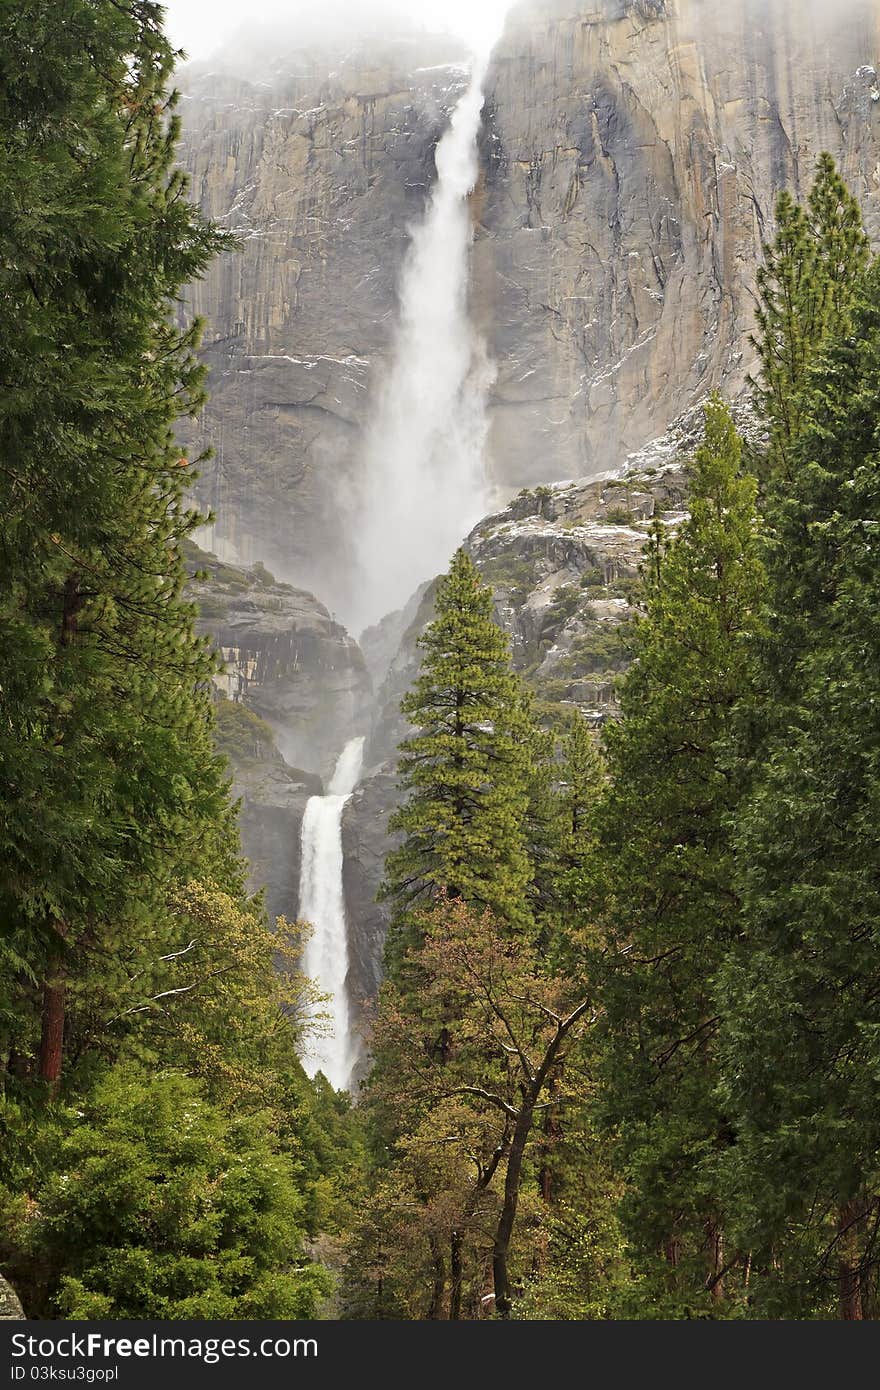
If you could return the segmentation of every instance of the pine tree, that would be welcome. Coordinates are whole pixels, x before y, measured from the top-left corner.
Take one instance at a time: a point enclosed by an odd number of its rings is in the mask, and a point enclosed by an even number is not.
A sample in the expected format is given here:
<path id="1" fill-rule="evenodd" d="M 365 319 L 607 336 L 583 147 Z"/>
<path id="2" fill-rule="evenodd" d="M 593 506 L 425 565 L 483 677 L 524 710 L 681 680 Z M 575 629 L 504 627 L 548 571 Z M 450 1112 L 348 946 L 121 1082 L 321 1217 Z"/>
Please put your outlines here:
<path id="1" fill-rule="evenodd" d="M 223 766 L 213 754 L 209 689 L 215 661 L 206 645 L 194 638 L 179 544 L 197 521 L 184 499 L 192 471 L 174 443 L 173 423 L 201 406 L 203 371 L 194 357 L 199 325 L 179 328 L 175 318 L 180 291 L 227 242 L 187 202 L 185 178 L 173 165 L 179 125 L 168 86 L 175 56 L 161 30 L 162 8 L 148 0 L 98 6 L 87 0 L 31 0 L 5 8 L 0 23 L 0 195 L 4 208 L 0 284 L 9 321 L 1 343 L 0 494 L 5 520 L 0 563 L 0 763 L 6 809 L 0 839 L 0 917 L 15 990 L 6 1012 L 5 1067 L 17 1080 L 39 1077 L 53 1093 L 62 1075 L 68 987 L 95 954 L 112 963 L 115 943 L 141 937 L 152 952 L 168 885 L 199 876 L 240 892 L 243 883 Z"/>
<path id="2" fill-rule="evenodd" d="M 580 714 L 576 712 L 561 740 L 558 761 L 547 769 L 556 779 L 547 835 L 545 907 L 542 918 L 548 943 L 573 969 L 577 954 L 582 948 L 583 923 L 589 920 L 595 886 L 594 875 L 597 846 L 596 814 L 604 783 L 604 769 L 598 737 Z"/>
<path id="3" fill-rule="evenodd" d="M 550 784 L 539 761 L 553 742 L 534 725 L 530 700 L 511 669 L 508 640 L 493 619 L 493 595 L 464 551 L 458 551 L 436 594 L 436 617 L 420 641 L 424 655 L 420 676 L 401 706 L 415 730 L 402 745 L 399 769 L 408 798 L 390 824 L 404 839 L 388 859 L 386 892 L 395 910 L 387 957 L 390 975 L 381 995 L 374 1037 L 374 1065 L 367 1089 L 368 1127 L 376 1160 L 371 1181 L 376 1194 L 360 1236 L 362 1252 L 381 1265 L 384 1298 L 392 1287 L 413 1316 L 459 1318 L 477 1297 L 493 1253 L 479 1233 L 491 1221 L 499 1222 L 496 1263 L 502 1310 L 509 1308 L 508 1254 L 519 1192 L 521 1164 L 534 1113 L 534 1097 L 519 1129 L 502 1107 L 500 1129 L 464 1100 L 498 1063 L 483 1017 L 462 980 L 468 932 L 472 932 L 474 951 L 504 952 L 506 969 L 525 973 L 535 947 L 533 907 L 537 898 L 533 854 L 548 851 Z M 444 1151 L 437 1126 L 460 1135 Z M 504 1194 L 496 1193 L 494 1179 L 511 1175 Z M 401 1259 L 400 1239 L 409 1243 L 410 1259 Z"/>
<path id="4" fill-rule="evenodd" d="M 758 331 L 752 341 L 760 356 L 761 374 L 756 393 L 760 413 L 770 428 L 769 471 L 790 476 L 791 452 L 803 424 L 806 392 L 810 367 L 826 341 L 845 330 L 855 285 L 868 260 L 868 245 L 859 205 L 840 177 L 832 157 L 826 153 L 819 158 L 815 180 L 806 209 L 797 204 L 786 190 L 780 194 L 776 208 L 777 233 L 773 244 L 764 248 L 764 262 L 757 275 L 759 302 L 756 317 Z"/>
<path id="5" fill-rule="evenodd" d="M 722 973 L 718 991 L 730 1002 L 723 1031 L 725 1088 L 740 1136 L 731 1176 L 745 1241 L 753 1245 L 755 1269 L 764 1273 L 754 1292 L 760 1311 L 784 1315 L 867 1317 L 877 1314 L 880 1135 L 875 1085 L 880 1065 L 880 882 L 877 871 L 877 827 L 880 810 L 880 550 L 880 458 L 877 434 L 880 403 L 880 264 L 874 261 L 851 307 L 852 324 L 813 367 L 804 428 L 793 452 L 791 480 L 772 491 L 767 510 L 770 604 L 754 713 L 745 711 L 751 789 L 737 817 L 738 887 L 744 902 L 744 939 Z"/>
<path id="6" fill-rule="evenodd" d="M 736 1254 L 723 1249 L 726 1222 L 717 1170 L 719 1158 L 732 1139 L 728 1120 L 716 1097 L 719 1007 L 712 998 L 712 981 L 738 931 L 738 910 L 727 818 L 736 803 L 736 787 L 723 755 L 733 708 L 749 685 L 749 647 L 755 632 L 764 579 L 757 555 L 756 482 L 742 468 L 742 446 L 727 408 L 716 398 L 706 408 L 706 436 L 691 468 L 691 515 L 673 541 L 656 531 L 647 555 L 645 613 L 634 629 L 634 662 L 622 685 L 622 721 L 608 728 L 606 743 L 609 784 L 598 819 L 605 897 L 606 955 L 595 959 L 602 976 L 601 1109 L 617 1140 L 617 1161 L 628 1188 L 622 1214 L 636 1268 L 647 1279 L 652 1305 L 678 1314 L 719 1303 L 724 1287 L 722 1272 Z"/>
<path id="7" fill-rule="evenodd" d="M 5 519 L 0 545 L 0 1082 L 0 1261 L 18 1272 L 31 1311 L 92 1315 L 308 1316 L 325 1280 L 283 1264 L 299 1248 L 301 1208 L 315 1231 L 319 1211 L 353 1184 L 337 1170 L 357 1146 L 335 1101 L 309 1085 L 294 1053 L 302 979 L 283 971 L 291 946 L 286 926 L 270 931 L 259 902 L 247 899 L 225 763 L 214 751 L 211 688 L 217 659 L 194 632 L 180 547 L 199 519 L 186 501 L 195 470 L 174 442 L 177 417 L 201 408 L 204 373 L 195 356 L 200 326 L 180 326 L 181 292 L 231 240 L 201 219 L 174 164 L 178 124 L 170 79 L 176 57 L 161 30 L 162 8 L 150 0 L 16 0 L 0 10 L 0 297 L 7 320 L 0 344 L 0 495 Z"/>
<path id="8" fill-rule="evenodd" d="M 399 952 L 413 936 L 404 929 L 439 893 L 491 910 L 514 929 L 528 925 L 532 868 L 528 857 L 526 822 L 532 782 L 532 731 L 525 696 L 511 668 L 507 637 L 493 620 L 492 596 L 466 552 L 459 550 L 437 591 L 436 616 L 419 642 L 424 654 L 421 672 L 401 708 L 416 730 L 401 746 L 399 773 L 408 798 L 389 826 L 404 836 L 401 847 L 387 858 L 385 896 L 393 901 L 396 927 L 392 931 L 392 950 Z"/>

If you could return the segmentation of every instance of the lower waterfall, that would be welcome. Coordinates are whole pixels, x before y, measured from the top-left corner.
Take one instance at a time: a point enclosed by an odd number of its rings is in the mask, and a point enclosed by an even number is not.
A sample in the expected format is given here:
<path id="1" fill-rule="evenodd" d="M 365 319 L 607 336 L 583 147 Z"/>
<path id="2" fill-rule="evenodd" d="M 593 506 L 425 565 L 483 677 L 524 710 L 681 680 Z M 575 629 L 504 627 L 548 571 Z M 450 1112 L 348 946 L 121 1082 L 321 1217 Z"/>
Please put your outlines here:
<path id="1" fill-rule="evenodd" d="M 299 918 L 311 924 L 313 930 L 303 955 L 303 969 L 329 999 L 331 1031 L 311 1043 L 303 1064 L 311 1077 L 321 1070 L 336 1090 L 347 1089 L 358 1054 L 352 1031 L 346 979 L 349 961 L 343 882 L 342 814 L 345 806 L 357 784 L 361 773 L 365 738 L 351 738 L 338 759 L 326 795 L 311 797 L 307 804 L 301 830 L 302 860 L 299 907 Z"/>

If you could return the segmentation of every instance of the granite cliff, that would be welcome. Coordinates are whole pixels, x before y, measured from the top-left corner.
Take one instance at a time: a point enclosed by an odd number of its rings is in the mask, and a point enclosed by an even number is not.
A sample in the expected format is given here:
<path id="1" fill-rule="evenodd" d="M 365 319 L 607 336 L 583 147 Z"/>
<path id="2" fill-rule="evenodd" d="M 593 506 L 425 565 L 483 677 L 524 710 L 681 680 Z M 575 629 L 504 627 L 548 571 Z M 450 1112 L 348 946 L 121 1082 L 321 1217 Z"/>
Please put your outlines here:
<path id="1" fill-rule="evenodd" d="M 875 0 L 848 0 L 845 20 L 820 0 L 525 0 L 512 9 L 489 76 L 482 148 L 483 175 L 472 200 L 476 231 L 470 301 L 499 368 L 492 396 L 491 465 L 502 502 L 516 489 L 600 473 L 661 432 L 716 385 L 736 396 L 746 380 L 754 272 L 779 188 L 805 189 L 818 150 L 830 148 L 863 201 L 871 230 L 880 229 L 880 11 Z M 216 456 L 204 469 L 198 496 L 218 514 L 210 549 L 245 563 L 257 558 L 344 613 L 363 429 L 387 358 L 396 308 L 395 289 L 411 220 L 420 213 L 433 176 L 433 150 L 463 83 L 461 55 L 451 43 L 407 39 L 340 53 L 290 50 L 184 70 L 185 161 L 203 207 L 243 237 L 243 252 L 225 257 L 193 292 L 193 307 L 206 316 L 211 399 L 190 443 L 214 445 Z"/>

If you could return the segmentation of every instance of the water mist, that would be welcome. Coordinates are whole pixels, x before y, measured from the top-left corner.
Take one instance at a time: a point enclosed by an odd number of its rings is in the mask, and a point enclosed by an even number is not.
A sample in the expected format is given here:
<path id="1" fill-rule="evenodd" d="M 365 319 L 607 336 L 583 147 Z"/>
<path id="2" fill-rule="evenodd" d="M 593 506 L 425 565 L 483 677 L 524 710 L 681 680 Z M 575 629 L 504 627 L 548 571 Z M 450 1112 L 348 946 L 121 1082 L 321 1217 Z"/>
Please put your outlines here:
<path id="1" fill-rule="evenodd" d="M 469 261 L 473 235 L 469 198 L 479 175 L 478 144 L 489 51 L 475 59 L 470 81 L 435 152 L 437 176 L 423 219 L 413 229 L 400 284 L 400 314 L 390 367 L 367 436 L 356 540 L 360 587 L 352 626 L 363 627 L 404 604 L 422 581 L 446 569 L 455 549 L 489 507 L 491 499 L 485 468 L 485 448 L 488 430 L 487 397 L 496 372 L 468 315 Z"/>

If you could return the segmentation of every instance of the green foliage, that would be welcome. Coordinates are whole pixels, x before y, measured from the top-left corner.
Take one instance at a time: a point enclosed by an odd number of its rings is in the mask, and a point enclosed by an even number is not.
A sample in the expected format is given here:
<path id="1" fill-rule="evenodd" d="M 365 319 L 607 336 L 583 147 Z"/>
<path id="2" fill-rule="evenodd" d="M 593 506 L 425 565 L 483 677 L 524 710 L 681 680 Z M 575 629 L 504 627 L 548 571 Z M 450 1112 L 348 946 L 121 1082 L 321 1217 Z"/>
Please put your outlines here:
<path id="1" fill-rule="evenodd" d="M 582 574 L 580 582 L 581 588 L 586 589 L 596 587 L 604 587 L 605 581 L 605 577 L 602 569 L 595 567 L 588 569 Z"/>
<path id="2" fill-rule="evenodd" d="M 772 245 L 765 247 L 765 260 L 758 272 L 757 334 L 752 340 L 761 360 L 761 375 L 756 394 L 759 408 L 770 429 L 769 470 L 791 476 L 792 450 L 804 420 L 809 370 L 826 342 L 847 331 L 854 288 L 868 260 L 868 243 L 858 202 L 849 191 L 827 152 L 819 158 L 815 182 L 805 209 L 797 204 L 786 190 L 780 195 L 776 209 L 777 234 Z"/>
<path id="3" fill-rule="evenodd" d="M 52 1172 L 21 1224 L 19 1285 L 25 1290 L 31 1315 L 77 1318 L 306 1318 L 314 1316 L 319 1297 L 329 1289 L 326 1274 L 302 1262 L 299 1237 L 301 1202 L 291 1162 L 279 1152 L 260 1116 L 231 1120 L 209 1103 L 195 1081 L 175 1073 L 144 1075 L 118 1069 L 94 1089 L 78 1111 L 61 1111 L 46 1142 L 54 1141 Z"/>
<path id="4" fill-rule="evenodd" d="M 481 564 L 481 577 L 496 590 L 505 589 L 509 591 L 512 601 L 518 605 L 522 604 L 528 596 L 532 574 L 531 567 L 527 561 L 513 554 L 489 558 Z"/>
<path id="5" fill-rule="evenodd" d="M 216 731 L 215 736 L 217 749 L 236 767 L 255 761 L 272 760 L 278 757 L 274 733 L 268 724 L 239 701 L 220 699 L 215 706 Z"/>
<path id="6" fill-rule="evenodd" d="M 876 1212 L 880 1134 L 874 1088 L 880 1069 L 880 977 L 877 952 L 880 915 L 876 862 L 876 830 L 880 801 L 880 628 L 878 622 L 880 479 L 876 432 L 880 403 L 880 266 L 875 260 L 851 304 L 851 329 L 825 350 L 809 377 L 808 408 L 792 455 L 790 477 L 773 488 L 767 505 L 770 605 L 756 700 L 742 712 L 741 752 L 752 778 L 737 824 L 738 884 L 744 903 L 745 933 L 718 986 L 732 1001 L 724 1038 L 727 1101 L 740 1131 L 738 1163 L 732 1175 L 746 1239 L 766 1271 L 760 1294 L 775 1313 L 827 1309 L 836 1280 L 842 1316 L 877 1315 Z"/>
<path id="7" fill-rule="evenodd" d="M 515 1317 L 525 1320 L 561 1321 L 600 1320 L 622 1316 L 619 1306 L 621 1295 L 630 1285 L 624 1245 L 615 1217 L 615 1193 L 608 1190 L 609 1184 L 585 1163 L 581 1167 L 583 1188 L 576 1205 L 563 1204 L 549 1221 L 545 1261 L 539 1275 L 525 1283 L 524 1292 L 515 1305 Z"/>
<path id="8" fill-rule="evenodd" d="M 528 896 L 532 873 L 527 853 L 525 828 L 532 772 L 531 740 L 533 732 L 524 693 L 511 668 L 507 639 L 492 617 L 492 595 L 464 550 L 459 551 L 436 594 L 436 617 L 419 642 L 424 654 L 421 673 L 401 707 L 416 730 L 401 746 L 399 773 L 408 799 L 392 819 L 391 830 L 403 833 L 403 845 L 387 859 L 385 895 L 393 900 L 396 928 L 391 942 L 400 944 L 402 931 L 414 911 L 441 893 L 492 909 L 513 927 L 528 925 Z"/>
<path id="9" fill-rule="evenodd" d="M 213 754 L 208 684 L 215 665 L 208 646 L 194 637 L 179 544 L 197 521 L 184 502 L 192 471 L 173 443 L 173 422 L 201 407 L 203 371 L 195 357 L 199 325 L 179 329 L 173 318 L 180 292 L 227 243 L 185 199 L 185 177 L 173 167 L 178 124 L 168 82 L 175 58 L 160 29 L 161 9 L 145 0 L 110 7 L 70 0 L 58 5 L 32 0 L 3 11 L 0 191 L 4 206 L 0 290 L 16 328 L 3 335 L 0 358 L 4 389 L 0 412 L 0 493 L 5 521 L 0 561 L 0 763 L 7 807 L 0 839 L 3 868 L 0 905 L 7 946 L 39 978 L 63 979 L 81 956 L 123 932 L 137 932 L 173 877 L 203 874 L 240 887 L 241 874 L 222 764 Z M 5 1045 L 26 1056 L 36 1048 L 19 1018 Z"/>
<path id="10" fill-rule="evenodd" d="M 179 326 L 181 293 L 230 242 L 190 205 L 174 156 L 179 127 L 169 83 L 175 60 L 153 0 L 22 0 L 0 11 L 0 295 L 8 321 L 0 345 L 0 496 L 5 516 L 0 558 L 0 764 L 4 809 L 0 831 L 0 1118 L 3 1224 L 0 1258 L 20 1282 L 33 1316 L 303 1316 L 314 1310 L 324 1278 L 292 1267 L 302 1224 L 315 1222 L 329 1191 L 350 1202 L 353 1183 L 313 1140 L 332 1104 L 307 1083 L 295 1053 L 309 988 L 296 969 L 299 935 L 283 922 L 270 930 L 259 902 L 247 900 L 224 758 L 214 750 L 213 653 L 193 632 L 194 607 L 183 597 L 188 565 L 205 560 L 187 538 L 199 520 L 186 501 L 195 473 L 174 442 L 177 417 L 201 409 L 203 373 L 196 356 L 200 325 Z M 342 1112 L 333 1114 L 340 1155 L 352 1157 L 357 1146 Z M 234 715 L 224 730 L 232 743 L 246 734 Z M 253 582 L 268 586 L 272 576 L 255 569 Z"/>
<path id="11" fill-rule="evenodd" d="M 691 515 L 672 543 L 655 527 L 646 560 L 645 614 L 634 630 L 635 662 L 621 684 L 622 722 L 609 726 L 605 738 L 609 782 L 599 820 L 607 951 L 596 960 L 605 1012 L 600 1063 L 602 1113 L 617 1139 L 616 1158 L 627 1188 L 621 1213 L 636 1267 L 645 1276 L 667 1251 L 664 1277 L 687 1307 L 713 1304 L 704 1292 L 712 1266 L 706 1235 L 724 1224 L 717 1163 L 730 1142 L 730 1126 L 716 1098 L 718 1010 L 712 999 L 712 980 L 739 928 L 727 818 L 737 801 L 723 753 L 733 707 L 749 690 L 750 656 L 765 579 L 757 553 L 756 481 L 742 470 L 742 447 L 727 409 L 715 398 L 706 409 L 706 436 L 691 469 Z"/>
<path id="12" fill-rule="evenodd" d="M 460 901 L 441 900 L 421 921 L 419 939 L 384 986 L 373 1040 L 376 1061 L 367 1091 L 371 1123 L 382 1143 L 369 1199 L 358 1230 L 347 1281 L 351 1310 L 361 1316 L 478 1317 L 490 1265 L 500 1313 L 505 1314 L 510 1276 L 518 1283 L 538 1252 L 549 1215 L 548 1204 L 536 1194 L 536 1161 L 545 1140 L 538 1122 L 546 1096 L 556 1109 L 572 1098 L 566 1073 L 592 1021 L 575 979 L 549 969 L 541 945 L 523 932 L 512 937 L 506 925 Z"/>
<path id="13" fill-rule="evenodd" d="M 552 603 L 546 611 L 545 616 L 545 626 L 551 630 L 557 629 L 577 612 L 582 600 L 578 588 L 572 585 L 560 586 L 555 592 Z"/>
<path id="14" fill-rule="evenodd" d="M 0 1260 L 36 1318 L 307 1318 L 325 1310 L 333 1280 L 303 1253 L 307 1235 L 346 1273 L 342 1308 L 353 1316 L 484 1317 L 490 1278 L 500 1313 L 529 1318 L 878 1316 L 880 1252 L 880 987 L 876 829 L 880 815 L 880 267 L 870 262 L 859 207 L 825 154 L 805 208 L 783 194 L 759 284 L 757 407 L 767 428 L 763 511 L 729 412 L 713 398 L 690 478 L 690 516 L 674 539 L 652 527 L 642 579 L 592 570 L 557 591 L 522 662 L 547 702 L 539 722 L 493 614 L 493 595 L 462 550 L 439 586 L 419 677 L 402 707 L 413 728 L 401 749 L 400 843 L 386 867 L 394 920 L 364 1108 L 305 1077 L 296 1052 L 317 998 L 298 968 L 303 933 L 247 897 L 225 767 L 276 756 L 271 730 L 242 706 L 213 699 L 214 654 L 194 633 L 187 581 L 215 620 L 247 591 L 280 608 L 269 571 L 225 566 L 192 543 L 194 466 L 175 446 L 175 421 L 203 406 L 198 324 L 180 326 L 181 293 L 230 242 L 192 207 L 175 160 L 174 59 L 154 0 L 18 0 L 0 10 L 0 295 L 8 321 L 0 342 L 0 766 L 4 812 L 0 827 Z M 603 750 L 578 714 L 559 707 L 576 678 L 627 670 Z M 503 555 L 486 562 L 483 575 L 521 606 L 531 584 L 527 562 Z M 630 630 L 603 628 L 588 603 L 602 589 L 643 609 Z M 609 484 L 608 522 L 629 525 L 631 479 Z M 552 488 L 520 497 L 545 512 Z M 544 659 L 564 629 L 566 652 Z"/>
<path id="15" fill-rule="evenodd" d="M 629 665 L 631 658 L 629 633 L 625 626 L 605 624 L 597 626 L 575 637 L 566 656 L 559 663 L 559 668 L 569 674 L 578 676 L 602 673 L 620 673 Z"/>

